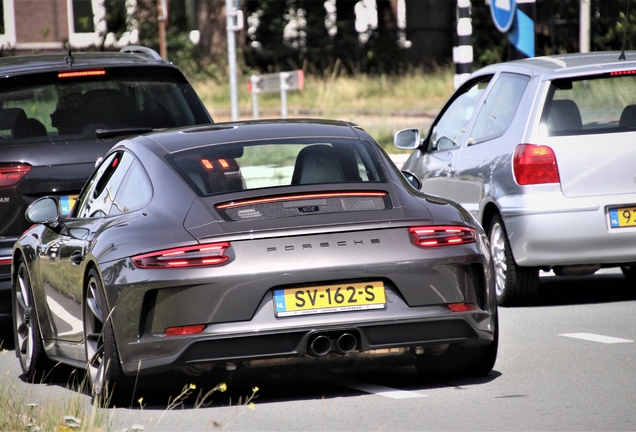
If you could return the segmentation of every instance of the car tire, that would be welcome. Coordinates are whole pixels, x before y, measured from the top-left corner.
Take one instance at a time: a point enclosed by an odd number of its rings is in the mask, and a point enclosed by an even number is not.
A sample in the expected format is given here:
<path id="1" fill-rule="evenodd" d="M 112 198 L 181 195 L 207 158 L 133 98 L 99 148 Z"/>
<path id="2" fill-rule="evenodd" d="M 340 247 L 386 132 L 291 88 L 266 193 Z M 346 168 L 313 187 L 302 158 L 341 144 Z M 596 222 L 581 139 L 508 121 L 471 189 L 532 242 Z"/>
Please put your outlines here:
<path id="1" fill-rule="evenodd" d="M 39 383 L 44 381 L 55 366 L 53 362 L 49 360 L 45 352 L 39 325 L 31 282 L 27 265 L 23 258 L 19 258 L 12 288 L 12 305 L 13 325 L 16 357 L 18 357 L 22 370 L 27 381 L 33 383 Z"/>
<path id="2" fill-rule="evenodd" d="M 530 267 L 519 267 L 514 260 L 503 221 L 497 214 L 491 221 L 488 232 L 490 243 L 495 275 L 497 301 L 499 305 L 504 306 L 523 303 L 537 295 L 539 284 L 539 272 L 538 268 Z"/>
<path id="3" fill-rule="evenodd" d="M 636 281 L 636 263 L 629 263 L 631 264 L 627 264 L 621 265 L 621 270 L 626 279 L 630 282 L 635 283 Z"/>
<path id="4" fill-rule="evenodd" d="M 468 378 L 485 376 L 492 371 L 496 361 L 498 351 L 499 331 L 498 316 L 495 314 L 495 328 L 493 341 L 489 345 L 481 347 L 469 347 L 459 344 L 451 344 L 446 351 L 439 355 L 423 354 L 416 356 L 415 366 L 420 376 L 426 379 L 434 379 L 440 377 L 466 377 Z"/>
<path id="5" fill-rule="evenodd" d="M 130 405 L 134 395 L 131 394 L 132 387 L 130 378 L 124 375 L 115 341 L 111 317 L 108 313 L 102 283 L 97 271 L 94 267 L 89 271 L 87 280 L 86 291 L 83 309 L 84 325 L 84 335 L 87 365 L 87 371 L 93 402 L 97 406 L 113 406 L 126 407 Z"/>

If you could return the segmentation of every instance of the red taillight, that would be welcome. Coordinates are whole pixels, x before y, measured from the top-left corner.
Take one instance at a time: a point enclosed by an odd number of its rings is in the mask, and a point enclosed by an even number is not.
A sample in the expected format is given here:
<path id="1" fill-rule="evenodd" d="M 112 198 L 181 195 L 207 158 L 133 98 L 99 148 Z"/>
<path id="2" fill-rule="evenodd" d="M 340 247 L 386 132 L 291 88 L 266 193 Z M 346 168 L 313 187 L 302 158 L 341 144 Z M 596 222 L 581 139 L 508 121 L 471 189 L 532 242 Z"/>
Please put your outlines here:
<path id="1" fill-rule="evenodd" d="M 471 243 L 476 241 L 476 233 L 473 228 L 457 226 L 423 226 L 409 228 L 409 230 L 414 236 L 416 245 L 423 247 L 435 247 Z"/>
<path id="2" fill-rule="evenodd" d="M 217 265 L 226 261 L 230 258 L 225 255 L 225 250 L 231 245 L 227 242 L 213 243 L 194 246 L 170 249 L 136 256 L 132 258 L 135 265 L 140 268 L 175 268 L 205 266 Z"/>
<path id="3" fill-rule="evenodd" d="M 164 330 L 163 337 L 170 336 L 178 336 L 201 333 L 205 329 L 205 325 L 191 325 L 187 326 L 171 327 Z"/>
<path id="4" fill-rule="evenodd" d="M 447 306 L 451 312 L 465 312 L 474 311 L 477 309 L 474 303 L 467 302 L 464 302 L 460 303 L 456 303 L 448 304 Z"/>
<path id="5" fill-rule="evenodd" d="M 0 265 L 10 265 L 12 263 L 12 259 L 10 257 L 8 258 L 0 258 Z"/>
<path id="6" fill-rule="evenodd" d="M 558 169 L 554 152 L 550 147 L 541 145 L 521 144 L 516 147 L 513 159 L 513 170 L 516 181 L 520 185 L 544 184 L 549 183 L 558 183 L 560 182 Z"/>
<path id="7" fill-rule="evenodd" d="M 0 164 L 0 187 L 11 187 L 17 185 L 27 174 L 30 170 L 31 166 L 27 164 L 11 163 L 13 164 Z"/>

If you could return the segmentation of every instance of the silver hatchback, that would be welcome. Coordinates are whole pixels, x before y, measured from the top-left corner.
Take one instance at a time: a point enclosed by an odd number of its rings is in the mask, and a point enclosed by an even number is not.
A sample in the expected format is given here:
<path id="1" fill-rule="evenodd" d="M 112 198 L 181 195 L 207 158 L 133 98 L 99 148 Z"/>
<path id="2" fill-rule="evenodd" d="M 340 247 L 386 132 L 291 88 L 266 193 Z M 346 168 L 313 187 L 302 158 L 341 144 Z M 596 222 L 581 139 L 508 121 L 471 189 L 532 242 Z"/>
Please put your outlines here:
<path id="1" fill-rule="evenodd" d="M 472 74 L 447 102 L 423 140 L 417 128 L 398 131 L 394 143 L 400 149 L 415 149 L 402 168 L 420 177 L 422 191 L 451 198 L 469 210 L 485 228 L 489 236 L 497 275 L 497 296 L 499 304 L 504 305 L 526 301 L 538 292 L 539 270 L 551 270 L 562 276 L 591 274 L 604 267 L 620 267 L 627 278 L 636 282 L 636 52 L 598 52 L 533 58 L 487 66 Z"/>

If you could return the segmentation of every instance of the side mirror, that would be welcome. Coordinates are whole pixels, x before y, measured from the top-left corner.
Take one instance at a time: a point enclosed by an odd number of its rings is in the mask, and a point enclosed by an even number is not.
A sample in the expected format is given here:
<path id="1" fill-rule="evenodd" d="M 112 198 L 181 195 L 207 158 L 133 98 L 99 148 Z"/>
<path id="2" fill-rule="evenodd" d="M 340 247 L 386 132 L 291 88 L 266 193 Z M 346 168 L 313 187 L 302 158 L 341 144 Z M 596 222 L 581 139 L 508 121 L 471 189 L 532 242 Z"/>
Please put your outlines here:
<path id="1" fill-rule="evenodd" d="M 57 200 L 52 197 L 44 197 L 37 200 L 30 205 L 25 212 L 25 216 L 28 221 L 35 224 L 55 224 L 59 219 L 60 215 Z"/>
<path id="2" fill-rule="evenodd" d="M 408 171 L 401 171 L 403 175 L 406 179 L 415 189 L 420 190 L 422 186 L 422 183 L 420 179 L 414 174 Z"/>
<path id="3" fill-rule="evenodd" d="M 396 132 L 394 138 L 394 145 L 399 149 L 408 150 L 412 150 L 417 148 L 420 144 L 420 134 L 419 129 L 406 129 Z"/>

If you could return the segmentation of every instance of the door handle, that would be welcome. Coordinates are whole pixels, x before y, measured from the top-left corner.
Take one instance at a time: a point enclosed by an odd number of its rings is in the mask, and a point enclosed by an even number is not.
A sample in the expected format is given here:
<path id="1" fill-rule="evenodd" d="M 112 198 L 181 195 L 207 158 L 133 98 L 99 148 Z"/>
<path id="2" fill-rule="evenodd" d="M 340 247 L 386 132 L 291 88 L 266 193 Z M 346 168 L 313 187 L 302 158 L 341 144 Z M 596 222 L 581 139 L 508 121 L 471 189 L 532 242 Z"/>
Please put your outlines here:
<path id="1" fill-rule="evenodd" d="M 81 252 L 79 251 L 74 251 L 70 256 L 70 260 L 73 265 L 79 265 L 82 261 L 83 260 L 83 256 Z"/>
<path id="2" fill-rule="evenodd" d="M 450 165 L 443 170 L 443 173 L 447 176 L 453 175 L 455 172 L 455 168 Z"/>

